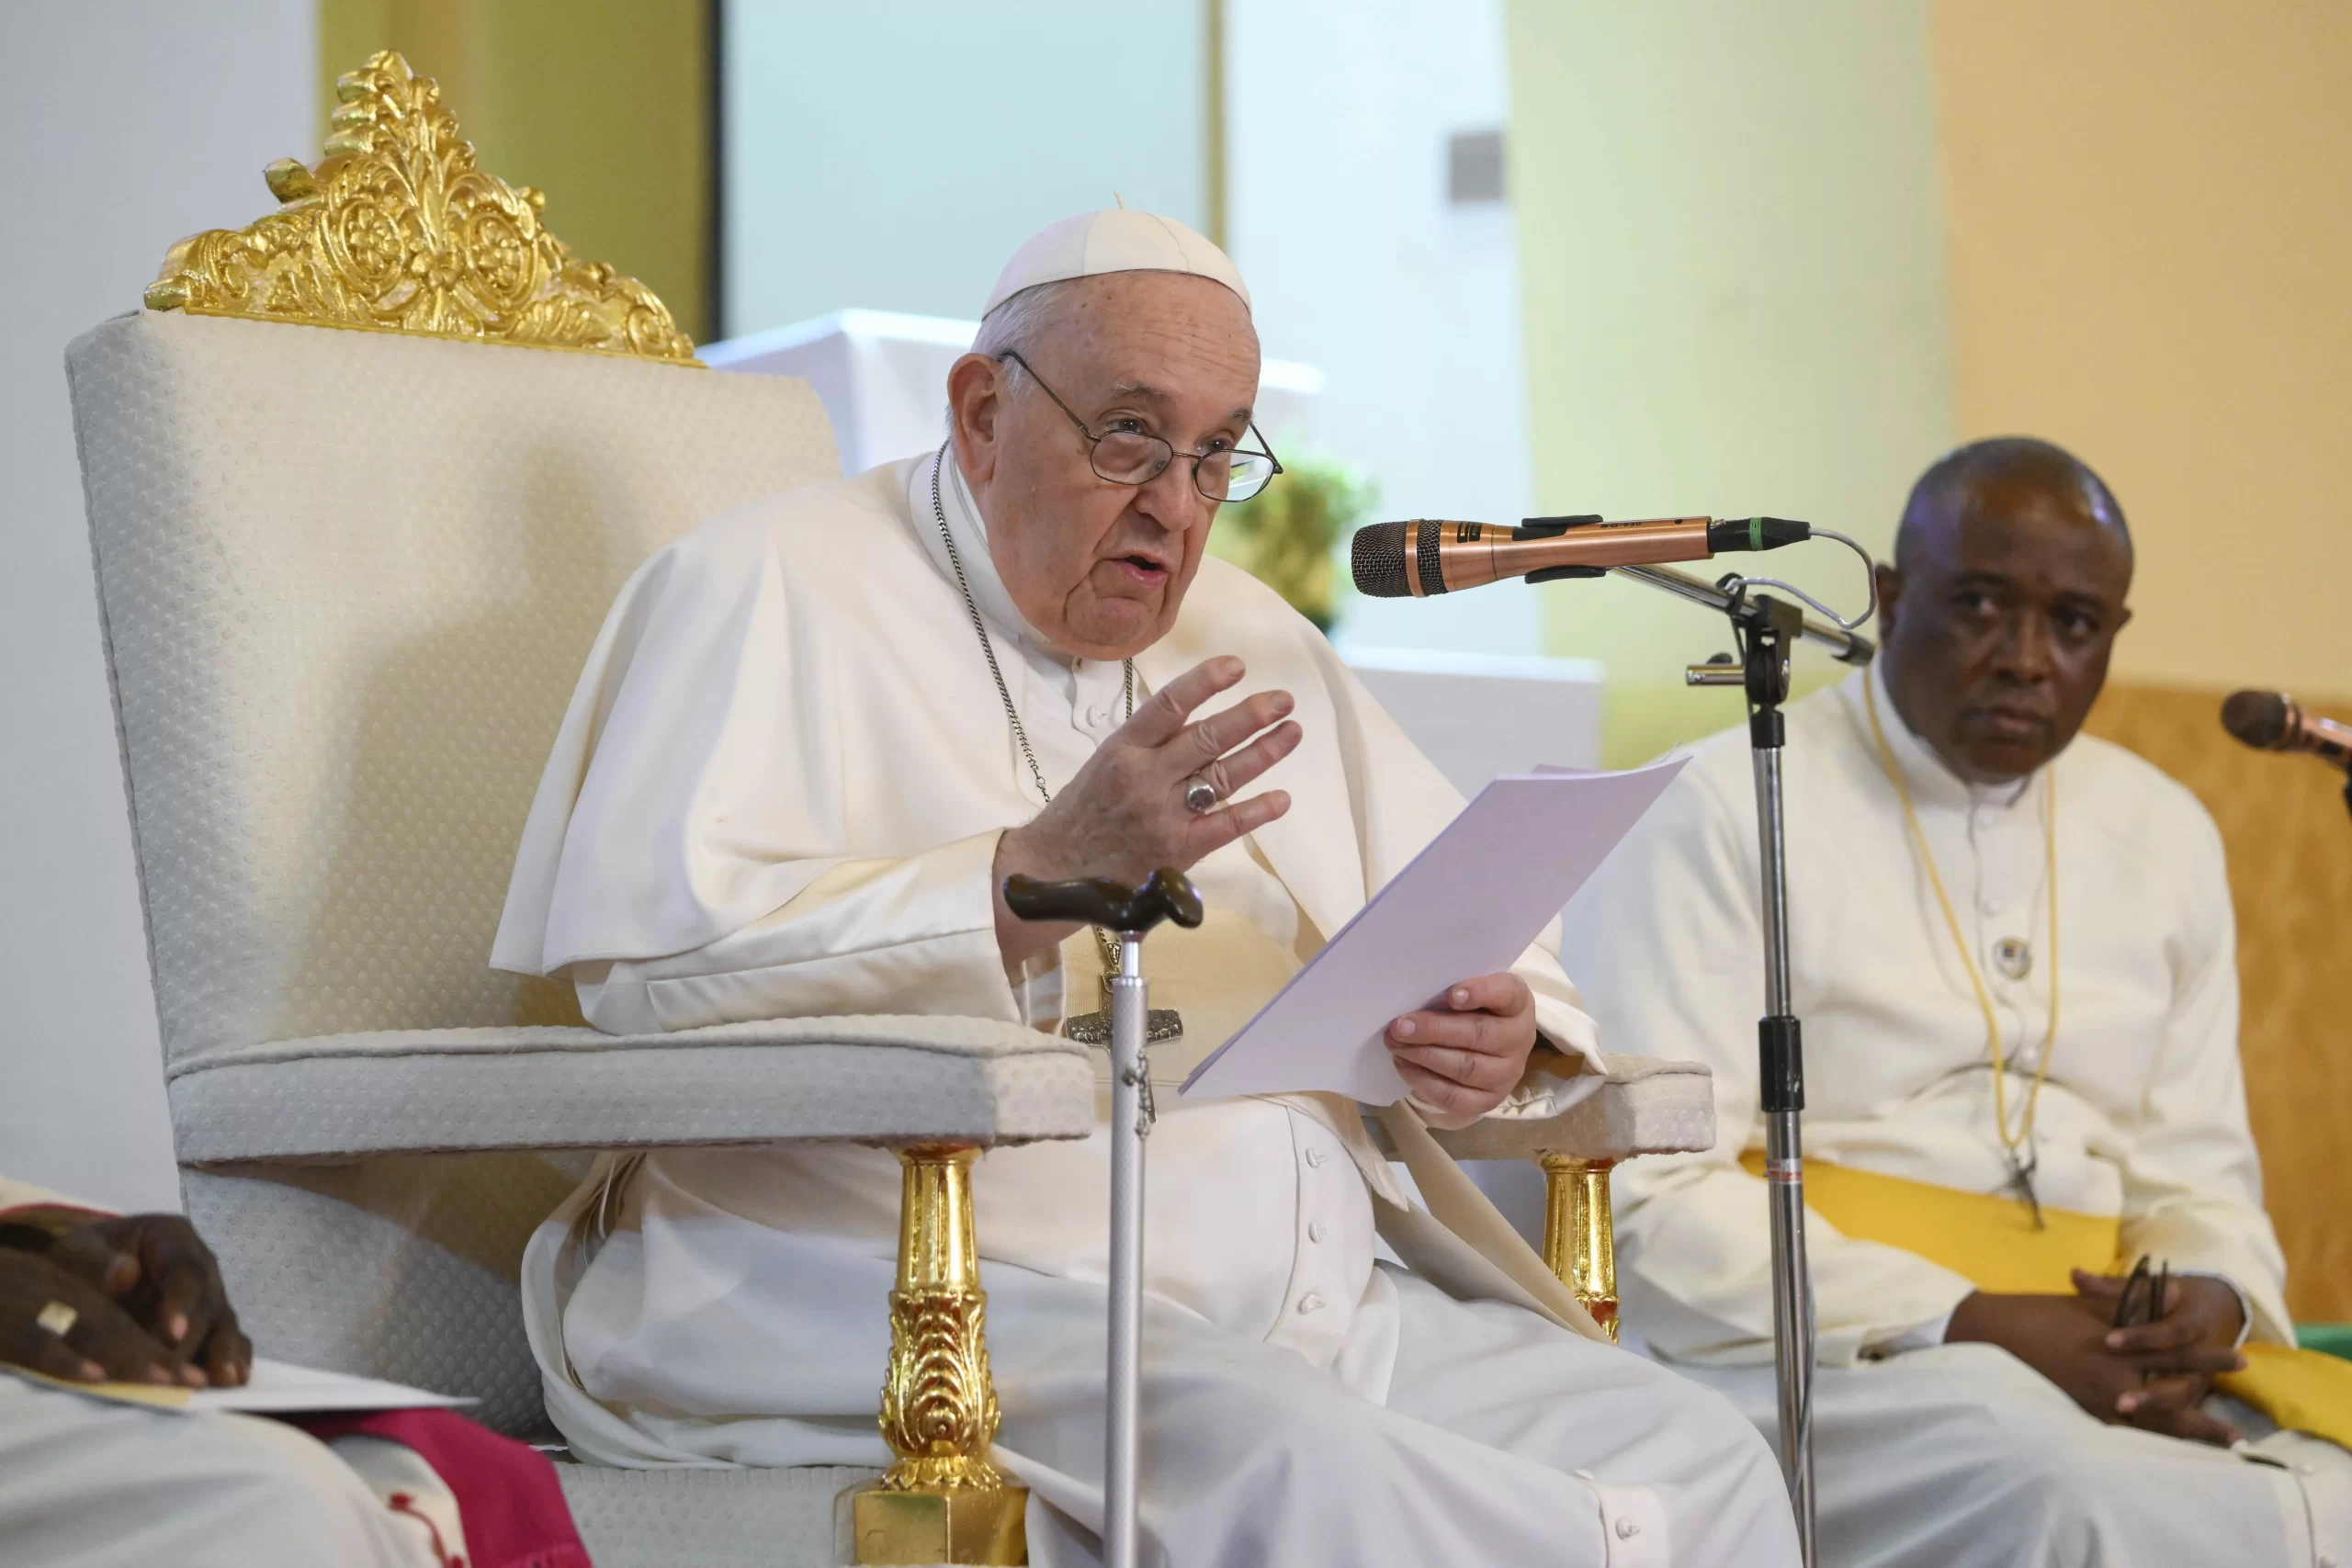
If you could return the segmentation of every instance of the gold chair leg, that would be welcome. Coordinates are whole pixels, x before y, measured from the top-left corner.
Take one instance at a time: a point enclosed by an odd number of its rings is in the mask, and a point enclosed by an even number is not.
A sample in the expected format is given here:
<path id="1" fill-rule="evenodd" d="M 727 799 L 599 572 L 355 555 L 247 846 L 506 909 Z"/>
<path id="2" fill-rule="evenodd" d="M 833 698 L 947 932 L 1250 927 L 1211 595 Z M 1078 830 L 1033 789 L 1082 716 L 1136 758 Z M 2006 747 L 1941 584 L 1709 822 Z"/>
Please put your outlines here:
<path id="1" fill-rule="evenodd" d="M 987 1457 L 1001 1419 L 985 1344 L 985 1292 L 980 1289 L 968 1174 L 977 1151 L 967 1145 L 923 1145 L 901 1149 L 902 1190 L 898 1280 L 890 1298 L 892 1348 L 879 1416 L 880 1430 L 898 1460 L 884 1475 L 852 1498 L 855 1563 L 867 1565 L 953 1564 L 1019 1565 L 1027 1563 L 1024 1517 L 1028 1489 L 1008 1483 Z"/>
<path id="2" fill-rule="evenodd" d="M 1619 1306 L 1615 1277 L 1610 1175 L 1615 1160 L 1591 1160 L 1548 1153 L 1538 1160 L 1546 1179 L 1546 1211 L 1544 1255 L 1545 1263 L 1615 1341 L 1619 1332 Z"/>

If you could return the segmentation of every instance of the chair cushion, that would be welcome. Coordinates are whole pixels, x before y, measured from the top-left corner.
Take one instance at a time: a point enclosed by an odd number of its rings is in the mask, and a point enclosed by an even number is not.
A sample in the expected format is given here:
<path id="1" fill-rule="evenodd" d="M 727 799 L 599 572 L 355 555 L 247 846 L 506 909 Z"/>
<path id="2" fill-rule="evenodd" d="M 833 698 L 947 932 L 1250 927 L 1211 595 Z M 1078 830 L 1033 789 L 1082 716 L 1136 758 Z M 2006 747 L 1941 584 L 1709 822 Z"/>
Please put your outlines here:
<path id="1" fill-rule="evenodd" d="M 1623 1159 L 1645 1154 L 1704 1151 L 1715 1143 L 1715 1111 L 1710 1069 L 1703 1064 L 1612 1055 L 1603 1058 L 1610 1072 L 1600 1089 L 1557 1116 L 1541 1121 L 1486 1120 L 1456 1131 L 1432 1131 L 1442 1147 L 1457 1159 L 1527 1159 L 1551 1152 L 1588 1159 Z"/>

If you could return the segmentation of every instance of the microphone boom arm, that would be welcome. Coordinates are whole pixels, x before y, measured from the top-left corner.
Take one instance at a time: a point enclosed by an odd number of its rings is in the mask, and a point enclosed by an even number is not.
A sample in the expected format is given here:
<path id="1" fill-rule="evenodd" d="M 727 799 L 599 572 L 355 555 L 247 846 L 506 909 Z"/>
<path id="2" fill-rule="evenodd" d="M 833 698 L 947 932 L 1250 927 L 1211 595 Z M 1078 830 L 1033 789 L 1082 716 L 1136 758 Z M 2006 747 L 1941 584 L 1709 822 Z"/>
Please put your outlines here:
<path id="1" fill-rule="evenodd" d="M 1796 595 L 1830 618 L 1827 625 L 1806 615 L 1796 629 L 1803 638 L 1826 648 L 1839 661 L 1859 666 L 1868 664 L 1875 654 L 1875 643 L 1854 629 L 1866 622 L 1876 610 L 1875 583 L 1872 578 L 1870 607 L 1851 624 L 1791 585 L 1773 581 L 1728 575 L 1719 585 L 1668 567 L 1636 565 L 1612 568 L 1611 571 L 1700 605 L 1734 615 L 1750 585 L 1770 585 Z M 1863 554 L 1866 564 L 1869 555 L 1845 537 L 1816 527 L 1813 536 L 1835 538 Z"/>

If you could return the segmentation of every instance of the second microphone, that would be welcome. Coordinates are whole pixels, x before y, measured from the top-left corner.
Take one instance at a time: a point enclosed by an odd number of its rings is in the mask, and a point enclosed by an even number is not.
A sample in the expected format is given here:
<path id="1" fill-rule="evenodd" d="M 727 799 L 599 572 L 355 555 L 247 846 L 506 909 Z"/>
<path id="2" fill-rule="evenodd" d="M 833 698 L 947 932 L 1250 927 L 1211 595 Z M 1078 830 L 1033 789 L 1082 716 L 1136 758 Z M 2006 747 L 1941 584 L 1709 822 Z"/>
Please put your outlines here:
<path id="1" fill-rule="evenodd" d="M 1598 576 L 1613 567 L 1706 559 L 1723 551 L 1770 549 L 1809 538 L 1811 526 L 1804 522 L 1768 517 L 1721 520 L 1693 517 L 1611 523 L 1590 516 L 1529 518 L 1517 527 L 1448 520 L 1422 519 L 1373 525 L 1356 531 L 1351 543 L 1351 572 L 1358 591 L 1374 597 L 1428 596 L 1522 576 L 1531 581 Z"/>

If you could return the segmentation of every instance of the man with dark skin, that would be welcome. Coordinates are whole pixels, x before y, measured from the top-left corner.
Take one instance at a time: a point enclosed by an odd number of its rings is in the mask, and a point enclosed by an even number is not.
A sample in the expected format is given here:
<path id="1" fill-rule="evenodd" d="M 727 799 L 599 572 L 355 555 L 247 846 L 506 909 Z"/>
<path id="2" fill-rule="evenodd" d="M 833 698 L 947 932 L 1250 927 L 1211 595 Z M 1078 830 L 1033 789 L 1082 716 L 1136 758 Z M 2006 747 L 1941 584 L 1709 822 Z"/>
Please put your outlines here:
<path id="1" fill-rule="evenodd" d="M 428 1528 L 394 1512 L 343 1456 L 295 1426 L 273 1419 L 213 1410 L 178 1411 L 87 1396 L 12 1374 L 21 1371 L 65 1386 L 110 1382 L 197 1389 L 238 1387 L 249 1381 L 254 1351 L 229 1301 L 215 1256 L 186 1218 L 172 1213 L 103 1214 L 0 1178 L 0 1563 L 238 1565 L 255 1568 L 334 1563 L 361 1568 L 408 1568 L 443 1561 Z"/>
<path id="2" fill-rule="evenodd" d="M 249 1376 L 252 1350 L 228 1302 L 213 1255 L 184 1217 L 162 1213 L 108 1217 L 61 1205 L 35 1204 L 0 1212 L 0 1361 L 65 1382 L 121 1382 L 228 1387 L 241 1386 Z M 53 1332 L 39 1320 L 45 1310 L 58 1322 L 57 1303 L 72 1314 L 64 1332 Z"/>
<path id="3" fill-rule="evenodd" d="M 1887 690 L 1901 718 L 1957 775 L 1982 784 L 2009 784 L 2033 774 L 2073 742 L 2104 683 L 2115 637 L 2128 622 L 2133 549 L 2121 511 L 2097 475 L 2060 449 L 2040 442 L 2007 438 L 1962 448 L 1920 480 L 1897 534 L 1894 563 L 1876 569 Z M 1997 1344 L 2049 1378 L 2094 1416 L 2222 1446 L 2235 1439 L 2233 1428 L 2199 1410 L 2216 1374 L 2239 1369 L 2243 1303 L 2226 1282 L 2206 1276 L 2172 1279 L 2159 1320 L 2123 1330 L 2111 1328 L 2122 1280 L 2076 1271 L 2075 1295 L 1975 1292 L 1955 1308 L 1944 1337 Z"/>
<path id="4" fill-rule="evenodd" d="M 2219 834 L 2190 794 L 2136 756 L 2082 731 L 2127 621 L 2134 548 L 2117 499 L 2088 466 L 2046 441 L 2010 437 L 1966 445 L 1928 468 L 1905 505 L 1891 564 L 1876 569 L 1882 648 L 1870 668 L 1787 705 L 1783 758 L 1792 993 L 1805 1051 L 1804 1197 L 1818 1349 L 1811 1413 L 1821 1562 L 1881 1568 L 2148 1563 L 2219 1568 L 2352 1561 L 2352 1453 L 2272 1419 L 2305 1399 L 2238 1066 L 2234 936 Z M 1746 726 L 1708 740 L 1568 909 L 1562 948 L 1604 1033 L 1655 1055 L 1704 1061 L 1715 1074 L 1718 1145 L 1705 1155 L 1632 1161 L 1614 1180 L 1623 1319 L 1662 1359 L 1727 1395 L 1768 1434 L 1778 1427 L 1756 1022 L 1763 993 L 1756 805 Z"/>

